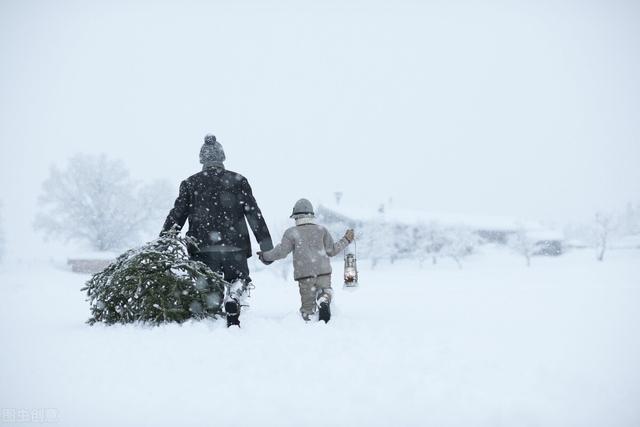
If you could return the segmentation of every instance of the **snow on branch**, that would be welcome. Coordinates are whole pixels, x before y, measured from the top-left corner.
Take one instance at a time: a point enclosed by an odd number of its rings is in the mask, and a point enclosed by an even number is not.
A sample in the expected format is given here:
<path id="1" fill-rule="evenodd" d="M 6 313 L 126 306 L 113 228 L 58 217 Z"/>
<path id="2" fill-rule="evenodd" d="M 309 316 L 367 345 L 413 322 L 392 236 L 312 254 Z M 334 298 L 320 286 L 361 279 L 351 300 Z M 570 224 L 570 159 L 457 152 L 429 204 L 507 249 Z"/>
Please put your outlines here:
<path id="1" fill-rule="evenodd" d="M 120 249 L 130 244 L 140 242 L 143 233 L 161 227 L 161 219 L 157 216 L 167 212 L 171 202 L 171 187 L 166 183 L 160 182 L 144 185 L 132 179 L 127 169 L 121 161 L 110 159 L 104 155 L 98 156 L 79 154 L 69 159 L 66 168 L 61 170 L 53 166 L 47 179 L 43 184 L 39 201 L 40 211 L 36 216 L 35 227 L 49 237 L 87 242 L 93 249 L 102 251 Z"/>
<path id="2" fill-rule="evenodd" d="M 527 266 L 530 266 L 531 262 L 531 257 L 535 254 L 538 249 L 537 241 L 534 239 L 528 236 L 526 231 L 523 227 L 519 227 L 517 231 L 511 235 L 508 240 L 508 246 L 516 253 L 524 257 L 526 261 Z"/>

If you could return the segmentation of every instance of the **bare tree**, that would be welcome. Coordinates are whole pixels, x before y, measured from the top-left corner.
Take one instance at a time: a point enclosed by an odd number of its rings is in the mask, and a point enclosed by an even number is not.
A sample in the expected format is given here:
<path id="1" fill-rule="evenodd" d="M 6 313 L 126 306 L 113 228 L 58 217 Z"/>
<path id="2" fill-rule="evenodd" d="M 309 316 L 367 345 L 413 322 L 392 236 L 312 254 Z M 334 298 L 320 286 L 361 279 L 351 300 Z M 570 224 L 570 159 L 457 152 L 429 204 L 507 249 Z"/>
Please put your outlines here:
<path id="1" fill-rule="evenodd" d="M 528 268 L 530 265 L 531 258 L 534 254 L 538 248 L 535 240 L 528 236 L 526 231 L 523 227 L 520 227 L 509 237 L 508 241 L 508 245 L 513 251 L 522 256 L 525 257 Z"/>
<path id="2" fill-rule="evenodd" d="M 455 261 L 459 268 L 462 268 L 462 259 L 473 253 L 480 242 L 479 238 L 471 229 L 464 227 L 451 227 L 443 231 L 444 241 L 442 251 L 443 255 L 449 257 Z"/>
<path id="3" fill-rule="evenodd" d="M 609 240 L 616 229 L 617 223 L 613 214 L 607 213 L 599 212 L 595 214 L 595 219 L 592 237 L 596 248 L 597 254 L 596 256 L 598 261 L 603 261 Z"/>
<path id="4" fill-rule="evenodd" d="M 415 255 L 418 259 L 421 267 L 426 259 L 431 258 L 432 264 L 436 264 L 439 255 L 446 242 L 443 230 L 439 224 L 435 222 L 431 222 L 427 224 L 420 224 L 415 227 L 413 241 Z"/>
<path id="5" fill-rule="evenodd" d="M 480 237 L 469 228 L 462 226 L 456 226 L 444 227 L 434 221 L 427 224 L 419 224 L 413 228 L 413 236 L 412 241 L 413 249 L 412 254 L 419 262 L 421 267 L 426 259 L 431 258 L 433 264 L 436 264 L 438 259 L 445 257 L 453 259 L 460 268 L 462 268 L 462 260 L 467 256 L 473 253 L 480 242 Z"/>
<path id="6" fill-rule="evenodd" d="M 374 220 L 364 224 L 361 235 L 359 248 L 362 249 L 362 254 L 370 259 L 372 269 L 376 267 L 381 260 L 388 260 L 392 262 L 398 257 L 396 245 L 398 238 L 394 225 L 383 220 Z"/>
<path id="7" fill-rule="evenodd" d="M 411 240 L 411 243 L 413 247 L 413 254 L 417 259 L 419 263 L 420 267 L 422 267 L 425 261 L 429 256 L 429 239 L 428 226 L 424 224 L 419 224 L 412 229 L 413 232 Z"/>
<path id="8" fill-rule="evenodd" d="M 36 218 L 35 227 L 49 236 L 86 242 L 99 251 L 120 249 L 131 243 L 137 243 L 144 232 L 149 230 L 152 222 L 155 229 L 160 227 L 161 215 L 166 213 L 171 202 L 171 186 L 160 181 L 150 185 L 142 185 L 130 178 L 128 171 L 122 162 L 110 159 L 103 155 L 97 156 L 78 154 L 71 158 L 64 171 L 52 166 L 48 179 L 44 182 L 39 202 L 41 209 Z"/>

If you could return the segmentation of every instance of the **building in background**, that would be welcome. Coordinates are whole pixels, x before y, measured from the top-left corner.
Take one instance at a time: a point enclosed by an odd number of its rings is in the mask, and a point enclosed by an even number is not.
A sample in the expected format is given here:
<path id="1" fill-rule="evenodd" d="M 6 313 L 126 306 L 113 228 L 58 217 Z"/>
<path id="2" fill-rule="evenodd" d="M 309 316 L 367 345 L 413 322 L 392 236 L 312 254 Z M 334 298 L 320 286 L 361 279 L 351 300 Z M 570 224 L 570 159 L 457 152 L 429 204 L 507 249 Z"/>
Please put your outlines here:
<path id="1" fill-rule="evenodd" d="M 420 211 L 400 210 L 388 205 L 369 209 L 349 206 L 343 202 L 331 206 L 320 204 L 315 211 L 320 223 L 326 226 L 336 235 L 346 228 L 353 228 L 360 232 L 363 249 L 363 256 L 367 257 L 384 245 L 387 251 L 391 248 L 392 253 L 388 256 L 391 260 L 410 257 L 421 247 L 425 247 L 424 242 L 415 241 L 431 238 L 435 241 L 429 247 L 435 251 L 454 235 L 459 235 L 459 230 L 468 230 L 476 236 L 478 244 L 508 245 L 511 238 L 517 233 L 524 233 L 527 238 L 533 241 L 537 249 L 533 255 L 557 256 L 563 254 L 563 234 L 540 223 L 520 220 L 515 218 L 495 216 L 478 216 L 454 214 L 438 214 Z M 368 244 L 375 247 L 366 247 Z"/>

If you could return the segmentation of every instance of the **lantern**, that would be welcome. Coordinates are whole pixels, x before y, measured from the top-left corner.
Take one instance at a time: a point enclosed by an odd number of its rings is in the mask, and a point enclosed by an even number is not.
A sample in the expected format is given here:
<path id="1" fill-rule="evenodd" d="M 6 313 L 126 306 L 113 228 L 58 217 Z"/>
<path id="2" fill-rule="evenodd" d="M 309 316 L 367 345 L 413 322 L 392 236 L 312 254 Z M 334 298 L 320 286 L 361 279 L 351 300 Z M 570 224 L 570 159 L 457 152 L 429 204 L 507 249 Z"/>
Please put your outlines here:
<path id="1" fill-rule="evenodd" d="M 354 242 L 354 253 L 348 253 L 345 249 L 344 258 L 344 287 L 358 287 L 358 277 L 355 241 Z"/>

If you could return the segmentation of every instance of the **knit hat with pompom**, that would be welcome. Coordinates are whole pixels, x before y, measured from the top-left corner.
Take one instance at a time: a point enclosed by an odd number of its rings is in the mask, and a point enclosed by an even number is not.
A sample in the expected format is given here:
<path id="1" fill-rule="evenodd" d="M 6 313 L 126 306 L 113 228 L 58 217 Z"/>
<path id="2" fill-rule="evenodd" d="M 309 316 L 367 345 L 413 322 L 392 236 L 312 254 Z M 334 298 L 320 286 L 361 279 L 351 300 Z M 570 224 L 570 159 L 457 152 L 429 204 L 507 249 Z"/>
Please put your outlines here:
<path id="1" fill-rule="evenodd" d="M 226 159 L 226 157 L 222 145 L 218 142 L 213 134 L 207 134 L 204 139 L 204 143 L 200 151 L 200 163 L 204 165 L 211 164 L 213 165 L 218 164 L 222 164 Z"/>

